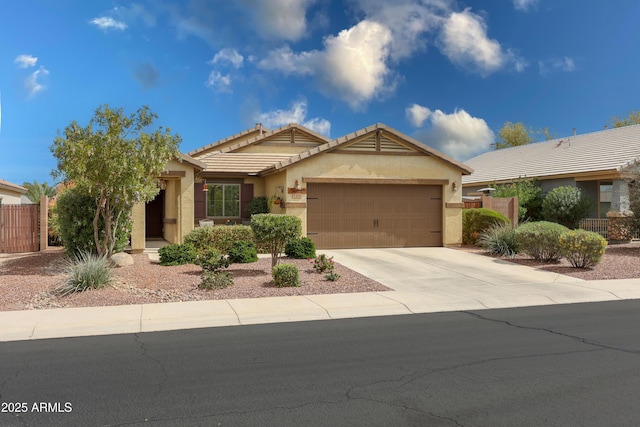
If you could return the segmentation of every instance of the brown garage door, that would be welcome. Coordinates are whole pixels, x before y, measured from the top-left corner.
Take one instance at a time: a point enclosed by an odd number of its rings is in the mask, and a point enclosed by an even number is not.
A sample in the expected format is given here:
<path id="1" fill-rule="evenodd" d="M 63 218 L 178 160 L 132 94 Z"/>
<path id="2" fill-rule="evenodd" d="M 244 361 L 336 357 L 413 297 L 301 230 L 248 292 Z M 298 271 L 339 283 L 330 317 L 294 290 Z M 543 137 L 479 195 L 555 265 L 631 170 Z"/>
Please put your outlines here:
<path id="1" fill-rule="evenodd" d="M 307 232 L 319 249 L 340 248 L 408 247 L 425 246 L 442 246 L 442 186 L 426 185 L 366 184 L 339 184 L 309 183 L 307 190 Z"/>

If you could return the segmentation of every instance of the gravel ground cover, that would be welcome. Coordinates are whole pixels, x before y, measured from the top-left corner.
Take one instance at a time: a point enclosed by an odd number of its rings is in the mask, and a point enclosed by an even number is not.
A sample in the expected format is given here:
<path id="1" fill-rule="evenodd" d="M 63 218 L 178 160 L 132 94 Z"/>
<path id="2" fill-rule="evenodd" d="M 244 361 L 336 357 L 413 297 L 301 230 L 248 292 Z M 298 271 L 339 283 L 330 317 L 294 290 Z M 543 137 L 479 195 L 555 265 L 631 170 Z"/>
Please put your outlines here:
<path id="1" fill-rule="evenodd" d="M 261 258 L 256 263 L 244 264 L 232 264 L 227 270 L 234 276 L 234 286 L 219 290 L 201 290 L 196 287 L 200 281 L 201 268 L 193 264 L 167 267 L 151 261 L 146 254 L 133 255 L 134 265 L 114 269 L 114 284 L 104 289 L 87 291 L 62 297 L 55 295 L 54 289 L 63 282 L 65 266 L 63 248 L 53 248 L 41 253 L 23 254 L 0 254 L 0 311 L 71 307 L 103 306 L 133 304 L 264 297 L 337 293 L 348 293 L 391 290 L 386 287 L 335 262 L 335 271 L 342 276 L 335 283 L 324 279 L 324 275 L 314 272 L 311 261 L 282 258 L 281 262 L 297 264 L 300 272 L 301 287 L 291 288 L 275 288 L 271 278 L 271 258 Z"/>
<path id="2" fill-rule="evenodd" d="M 63 297 L 56 296 L 53 291 L 64 280 L 64 255 L 61 248 L 53 248 L 41 253 L 25 254 L 0 254 L 0 311 L 70 307 L 80 307 L 242 298 L 253 298 L 277 296 L 385 291 L 390 289 L 337 263 L 336 270 L 342 277 L 336 282 L 326 281 L 324 275 L 313 272 L 311 261 L 304 260 L 283 259 L 283 262 L 296 264 L 300 271 L 301 286 L 296 288 L 277 288 L 271 283 L 271 258 L 260 258 L 258 262 L 247 264 L 234 264 L 227 270 L 233 274 L 234 285 L 225 289 L 209 291 L 197 289 L 201 269 L 194 265 L 165 267 L 151 261 L 143 254 L 133 255 L 135 265 L 114 269 L 114 285 L 104 289 L 88 291 Z M 565 260 L 550 265 L 520 256 L 505 259 L 512 262 L 587 280 L 640 278 L 640 243 L 609 245 L 601 263 L 591 269 L 575 269 Z M 470 251 L 487 256 L 492 256 L 478 247 L 463 247 L 458 250 Z"/>

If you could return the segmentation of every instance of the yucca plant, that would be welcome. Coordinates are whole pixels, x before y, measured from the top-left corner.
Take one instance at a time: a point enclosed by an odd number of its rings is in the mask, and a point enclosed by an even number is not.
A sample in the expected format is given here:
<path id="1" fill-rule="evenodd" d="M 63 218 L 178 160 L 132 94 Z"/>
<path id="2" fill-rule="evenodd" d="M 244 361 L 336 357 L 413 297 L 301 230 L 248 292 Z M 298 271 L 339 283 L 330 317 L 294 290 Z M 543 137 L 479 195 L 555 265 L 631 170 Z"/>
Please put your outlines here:
<path id="1" fill-rule="evenodd" d="M 81 292 L 90 289 L 100 289 L 112 283 L 112 272 L 110 262 L 106 257 L 102 257 L 89 252 L 80 252 L 73 258 L 69 259 L 66 269 L 66 278 L 65 283 L 56 289 L 57 293 L 63 296 L 77 292 Z"/>
<path id="2" fill-rule="evenodd" d="M 479 245 L 486 249 L 491 253 L 507 257 L 512 257 L 518 254 L 519 248 L 517 236 L 514 229 L 508 224 L 506 225 L 494 225 L 481 233 L 478 241 Z"/>

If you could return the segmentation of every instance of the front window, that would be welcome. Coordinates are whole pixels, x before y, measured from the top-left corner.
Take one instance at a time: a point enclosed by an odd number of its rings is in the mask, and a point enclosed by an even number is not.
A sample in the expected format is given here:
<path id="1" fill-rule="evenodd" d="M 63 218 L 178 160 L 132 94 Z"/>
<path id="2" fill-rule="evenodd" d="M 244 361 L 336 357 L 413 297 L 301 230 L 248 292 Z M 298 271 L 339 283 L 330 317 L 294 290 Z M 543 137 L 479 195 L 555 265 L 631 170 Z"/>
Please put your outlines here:
<path id="1" fill-rule="evenodd" d="M 240 184 L 208 184 L 207 201 L 207 217 L 240 217 Z"/>
<path id="2" fill-rule="evenodd" d="M 613 183 L 611 182 L 601 181 L 599 187 L 599 218 L 605 218 L 607 212 L 611 209 L 612 193 Z"/>

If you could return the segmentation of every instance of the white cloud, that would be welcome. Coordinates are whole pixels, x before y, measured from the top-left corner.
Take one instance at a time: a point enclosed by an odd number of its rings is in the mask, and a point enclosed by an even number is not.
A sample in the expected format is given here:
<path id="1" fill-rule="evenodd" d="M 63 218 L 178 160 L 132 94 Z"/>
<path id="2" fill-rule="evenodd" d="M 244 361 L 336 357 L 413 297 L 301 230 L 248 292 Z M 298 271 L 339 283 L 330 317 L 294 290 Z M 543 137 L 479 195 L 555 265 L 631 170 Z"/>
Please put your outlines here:
<path id="1" fill-rule="evenodd" d="M 281 72 L 286 75 L 309 75 L 313 74 L 316 68 L 315 64 L 320 58 L 321 52 L 316 50 L 297 53 L 293 52 L 289 46 L 284 46 L 271 51 L 261 60 L 256 64 L 261 68 L 267 70 L 276 70 Z"/>
<path id="2" fill-rule="evenodd" d="M 561 58 L 556 58 L 552 59 L 544 60 L 538 62 L 540 75 L 546 75 L 553 71 L 557 71 L 572 72 L 576 70 L 575 62 L 572 58 L 568 57 Z"/>
<path id="3" fill-rule="evenodd" d="M 435 110 L 429 117 L 430 127 L 416 132 L 415 138 L 436 149 L 458 160 L 465 160 L 488 149 L 494 141 L 494 134 L 483 119 L 472 116 L 462 109 L 448 115 L 440 110 Z"/>
<path id="4" fill-rule="evenodd" d="M 538 0 L 513 0 L 513 3 L 516 10 L 527 11 L 530 7 L 534 7 L 538 2 Z"/>
<path id="5" fill-rule="evenodd" d="M 38 58 L 31 55 L 21 54 L 14 60 L 14 63 L 19 64 L 17 65 L 21 68 L 26 68 L 35 66 L 38 60 Z"/>
<path id="6" fill-rule="evenodd" d="M 223 63 L 221 64 L 227 63 L 231 64 L 235 69 L 242 67 L 244 59 L 244 57 L 237 52 L 237 50 L 229 48 L 224 48 L 217 52 L 209 63 L 213 65 Z"/>
<path id="7" fill-rule="evenodd" d="M 260 113 L 256 115 L 256 121 L 261 123 L 268 128 L 275 128 L 292 123 L 298 123 L 316 132 L 329 137 L 332 124 L 327 119 L 318 118 L 306 119 L 307 113 L 307 104 L 306 100 L 300 100 L 293 103 L 290 109 L 284 110 L 279 109 L 264 113 Z"/>
<path id="8" fill-rule="evenodd" d="M 229 74 L 224 75 L 219 72 L 214 70 L 210 74 L 205 84 L 208 87 L 212 88 L 215 92 L 224 93 L 232 93 L 231 84 L 231 78 Z"/>
<path id="9" fill-rule="evenodd" d="M 441 25 L 445 15 L 450 12 L 450 1 L 444 0 L 395 0 L 391 2 L 387 0 L 354 0 L 357 5 L 365 14 L 368 19 L 379 23 L 390 29 L 392 37 L 389 48 L 391 58 L 396 61 L 410 56 L 415 52 L 426 48 L 427 41 L 423 36 L 427 33 L 437 30 Z"/>
<path id="10" fill-rule="evenodd" d="M 440 37 L 440 46 L 442 51 L 453 63 L 466 68 L 470 68 L 482 75 L 487 75 L 500 69 L 508 62 L 508 55 L 504 53 L 500 43 L 487 37 L 487 25 L 482 17 L 473 13 L 467 8 L 462 12 L 452 13 L 444 25 Z"/>
<path id="11" fill-rule="evenodd" d="M 243 2 L 248 8 L 254 20 L 255 27 L 261 36 L 270 39 L 296 41 L 302 38 L 307 32 L 307 23 L 306 16 L 307 8 L 313 4 L 316 0 L 244 0 Z"/>
<path id="12" fill-rule="evenodd" d="M 49 74 L 48 70 L 41 66 L 38 70 L 34 71 L 25 81 L 25 87 L 28 93 L 28 97 L 33 97 L 45 89 L 45 86 L 38 80 L 45 77 Z"/>
<path id="13" fill-rule="evenodd" d="M 421 127 L 424 123 L 429 117 L 432 113 L 430 109 L 426 107 L 417 104 L 413 104 L 409 107 L 407 107 L 405 111 L 408 119 L 414 127 Z"/>
<path id="14" fill-rule="evenodd" d="M 111 29 L 124 30 L 127 28 L 127 24 L 121 21 L 117 21 L 110 17 L 101 17 L 92 19 L 90 23 L 95 25 L 99 28 L 105 30 Z"/>
<path id="15" fill-rule="evenodd" d="M 280 71 L 287 75 L 314 75 L 323 91 L 330 95 L 339 97 L 356 109 L 380 94 L 392 89 L 393 85 L 388 82 L 390 71 L 387 65 L 391 32 L 384 26 L 376 22 L 365 20 L 355 26 L 341 32 L 336 36 L 327 36 L 324 41 L 324 50 L 317 50 L 295 53 L 288 46 L 272 51 L 257 64 L 260 68 Z"/>

